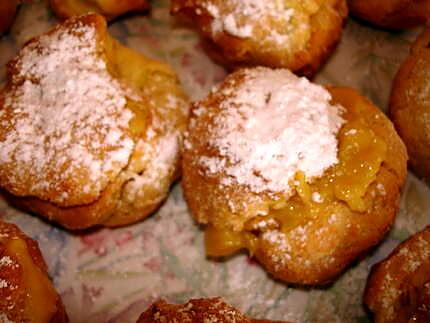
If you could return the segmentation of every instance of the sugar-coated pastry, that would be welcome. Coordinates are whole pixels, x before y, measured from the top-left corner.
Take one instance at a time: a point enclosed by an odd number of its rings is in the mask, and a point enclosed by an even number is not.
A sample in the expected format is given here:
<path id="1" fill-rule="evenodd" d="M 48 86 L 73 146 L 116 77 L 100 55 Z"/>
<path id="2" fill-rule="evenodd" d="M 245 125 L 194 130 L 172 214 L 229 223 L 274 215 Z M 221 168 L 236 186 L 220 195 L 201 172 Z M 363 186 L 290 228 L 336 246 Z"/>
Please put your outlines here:
<path id="1" fill-rule="evenodd" d="M 406 29 L 425 24 L 430 18 L 430 0 L 348 0 L 348 4 L 352 15 L 356 17 L 364 20 L 376 26 L 392 29 Z"/>
<path id="2" fill-rule="evenodd" d="M 170 304 L 163 300 L 158 301 L 151 305 L 146 311 L 142 313 L 137 322 L 138 323 L 168 323 L 181 322 L 198 323 L 221 322 L 229 323 L 233 322 L 238 323 L 282 323 L 282 321 L 277 321 L 250 319 L 244 315 L 238 310 L 226 303 L 220 298 L 210 298 L 206 299 L 192 299 L 184 304 Z"/>
<path id="3" fill-rule="evenodd" d="M 406 145 L 408 152 L 412 169 L 420 176 L 430 181 L 430 93 L 428 89 L 428 85 L 430 81 L 430 50 L 429 46 L 430 40 L 430 30 L 428 27 L 417 39 L 412 46 L 410 54 L 400 68 L 393 83 L 390 102 L 390 114 L 400 136 Z"/>
<path id="4" fill-rule="evenodd" d="M 296 72 L 310 76 L 314 74 L 331 53 L 340 38 L 344 19 L 347 15 L 346 0 L 310 0 L 302 1 L 294 0 L 280 1 L 270 0 L 266 1 L 252 0 L 172 0 L 171 11 L 174 15 L 184 17 L 195 25 L 207 41 L 209 52 L 216 60 L 229 67 L 265 65 L 272 67 L 284 67 Z"/>
<path id="5" fill-rule="evenodd" d="M 14 21 L 17 9 L 20 2 L 19 0 L 3 0 L 1 1 L 0 2 L 0 35 L 7 31 L 10 27 Z"/>
<path id="6" fill-rule="evenodd" d="M 384 260 L 373 266 L 367 282 L 364 301 L 372 313 L 376 323 L 426 323 L 430 322 L 430 227 L 426 227 L 423 231 L 417 233 L 401 244 Z"/>
<path id="7" fill-rule="evenodd" d="M 92 12 L 103 15 L 107 20 L 111 20 L 121 15 L 132 12 L 141 12 L 146 10 L 149 8 L 149 4 L 147 0 L 50 0 L 50 5 L 56 16 L 62 19 L 66 19 L 76 15 L 80 15 Z"/>
<path id="8" fill-rule="evenodd" d="M 232 74 L 205 99 L 194 104 L 184 145 L 183 164 L 183 187 L 186 200 L 195 219 L 205 226 L 206 254 L 215 257 L 226 256 L 246 248 L 268 271 L 283 281 L 302 284 L 322 284 L 331 281 L 350 263 L 365 251 L 379 242 L 392 224 L 398 209 L 399 192 L 406 176 L 406 149 L 383 113 L 352 89 L 332 87 L 327 90 L 283 69 L 276 70 L 260 67 L 240 70 Z"/>
<path id="9" fill-rule="evenodd" d="M 166 197 L 171 184 L 179 175 L 179 150 L 187 119 L 187 103 L 174 72 L 164 64 L 147 58 L 138 53 L 124 47 L 108 35 L 104 18 L 95 13 L 69 19 L 48 33 L 30 41 L 8 65 L 8 82 L 0 94 L 0 185 L 14 204 L 27 210 L 41 215 L 70 229 L 85 228 L 96 225 L 114 226 L 123 225 L 140 220 L 155 210 Z"/>
<path id="10" fill-rule="evenodd" d="M 52 323 L 64 323 L 68 321 L 66 313 L 60 297 L 55 290 L 53 285 L 48 276 L 46 264 L 40 251 L 37 242 L 29 238 L 15 225 L 0 221 L 0 322 L 4 323 L 13 322 Z"/>

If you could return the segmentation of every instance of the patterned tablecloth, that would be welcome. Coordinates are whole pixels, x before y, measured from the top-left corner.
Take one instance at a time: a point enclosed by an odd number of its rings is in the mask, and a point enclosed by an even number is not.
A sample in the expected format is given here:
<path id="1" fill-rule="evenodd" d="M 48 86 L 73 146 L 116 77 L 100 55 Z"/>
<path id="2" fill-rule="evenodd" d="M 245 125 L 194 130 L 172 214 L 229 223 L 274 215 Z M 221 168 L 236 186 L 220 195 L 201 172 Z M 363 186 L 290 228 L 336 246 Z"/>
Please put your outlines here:
<path id="1" fill-rule="evenodd" d="M 51 275 L 62 297 L 72 322 L 134 322 L 138 315 L 154 300 L 163 297 L 172 301 L 182 302 L 191 297 L 221 296 L 251 316 L 290 320 L 294 322 L 369 322 L 362 305 L 362 294 L 370 266 L 384 257 L 401 241 L 430 223 L 430 190 L 423 182 L 410 174 L 401 199 L 401 208 L 394 227 L 389 235 L 379 247 L 344 273 L 333 285 L 318 289 L 296 288 L 274 281 L 255 263 L 243 254 L 221 263 L 205 259 L 202 240 L 203 232 L 193 223 L 183 199 L 180 184 L 174 186 L 169 198 L 158 212 L 140 224 L 113 230 L 105 229 L 79 234 L 72 234 L 12 208 L 0 200 L 0 215 L 4 220 L 16 223 L 28 234 L 38 241 L 49 266 Z M 225 76 L 224 69 L 214 64 L 205 54 L 195 33 L 173 22 L 169 16 L 167 0 L 154 1 L 150 14 L 121 19 L 110 25 L 110 32 L 128 46 L 155 58 L 169 62 L 178 73 L 185 88 L 193 99 L 201 98 L 211 87 Z M 348 20 L 341 44 L 325 68 L 316 78 L 317 82 L 351 86 L 358 89 L 380 107 L 386 109 L 392 79 L 400 63 L 407 54 L 410 43 L 418 32 L 394 33 L 378 31 Z M 22 6 L 11 34 L 0 39 L 0 82 L 4 82 L 4 65 L 29 38 L 50 28 L 56 21 L 44 1 L 32 1 Z"/>

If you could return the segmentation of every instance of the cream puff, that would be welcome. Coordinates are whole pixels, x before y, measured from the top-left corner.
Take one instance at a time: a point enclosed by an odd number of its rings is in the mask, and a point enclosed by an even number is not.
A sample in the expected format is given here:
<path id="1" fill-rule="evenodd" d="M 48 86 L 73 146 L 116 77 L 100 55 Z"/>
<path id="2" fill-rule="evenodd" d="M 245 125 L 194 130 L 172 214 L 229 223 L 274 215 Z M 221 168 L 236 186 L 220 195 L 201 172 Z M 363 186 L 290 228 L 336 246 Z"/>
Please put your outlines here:
<path id="1" fill-rule="evenodd" d="M 213 257 L 227 256 L 246 248 L 271 274 L 285 282 L 303 284 L 323 284 L 332 281 L 355 259 L 380 241 L 393 223 L 398 207 L 400 190 L 406 176 L 406 150 L 391 123 L 381 111 L 352 89 L 331 87 L 327 89 L 311 83 L 307 79 L 297 77 L 288 70 L 259 67 L 239 70 L 233 73 L 204 99 L 193 104 L 183 155 L 183 190 L 191 212 L 196 221 L 205 227 L 206 255 Z"/>
<path id="2" fill-rule="evenodd" d="M 212 57 L 221 63 L 231 68 L 260 65 L 272 67 L 284 67 L 300 74 L 312 76 L 327 59 L 340 39 L 344 20 L 347 15 L 346 0 L 315 0 L 299 1 L 295 0 L 283 1 L 271 0 L 267 1 L 249 0 L 244 1 L 232 0 L 173 0 L 171 6 L 171 13 L 190 21 L 201 33 L 206 40 L 206 45 Z"/>
<path id="3" fill-rule="evenodd" d="M 29 238 L 15 225 L 0 221 L 0 322 L 67 323 L 68 319 L 63 305 L 61 299 L 48 276 L 46 264 L 40 251 L 37 242 Z"/>
<path id="4" fill-rule="evenodd" d="M 170 304 L 163 300 L 158 301 L 152 304 L 146 311 L 142 313 L 137 322 L 138 323 L 153 323 L 186 322 L 197 323 L 220 322 L 251 323 L 282 323 L 281 321 L 259 320 L 248 318 L 238 310 L 226 303 L 220 298 L 208 298 L 206 299 L 192 299 L 184 304 Z"/>
<path id="5" fill-rule="evenodd" d="M 429 47 L 430 39 L 430 30 L 428 27 L 417 39 L 411 48 L 410 54 L 403 63 L 398 71 L 392 86 L 390 101 L 390 114 L 393 121 L 400 136 L 406 145 L 410 160 L 410 165 L 417 175 L 430 181 L 430 106 L 429 102 L 430 98 L 430 93 L 428 89 L 430 66 L 430 51 Z"/>
<path id="6" fill-rule="evenodd" d="M 71 229 L 81 229 L 97 225 L 112 226 L 124 225 L 138 221 L 153 212 L 166 198 L 171 184 L 179 175 L 179 151 L 188 113 L 187 100 L 172 69 L 164 63 L 152 60 L 125 47 L 109 36 L 104 18 L 95 13 L 69 19 L 48 33 L 30 41 L 8 65 L 8 82 L 0 92 L 0 186 L 14 204 Z"/>
<path id="7" fill-rule="evenodd" d="M 348 4 L 352 15 L 358 18 L 368 22 L 376 26 L 391 29 L 398 30 L 410 28 L 425 24 L 430 18 L 430 1 L 426 0 L 380 0 L 376 1 L 362 0 L 348 0 Z"/>
<path id="8" fill-rule="evenodd" d="M 387 258 L 373 266 L 367 282 L 364 298 L 365 303 L 372 313 L 376 323 L 386 323 L 409 322 L 423 323 L 430 322 L 430 226 L 422 231 L 414 235 L 398 246 Z"/>

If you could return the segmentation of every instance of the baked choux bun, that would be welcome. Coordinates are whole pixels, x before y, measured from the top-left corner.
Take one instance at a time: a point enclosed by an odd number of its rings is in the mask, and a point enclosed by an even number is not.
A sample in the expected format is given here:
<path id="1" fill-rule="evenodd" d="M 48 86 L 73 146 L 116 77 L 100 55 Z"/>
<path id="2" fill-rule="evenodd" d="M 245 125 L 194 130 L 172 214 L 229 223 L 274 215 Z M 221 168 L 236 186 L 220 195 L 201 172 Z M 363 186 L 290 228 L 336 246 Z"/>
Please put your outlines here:
<path id="1" fill-rule="evenodd" d="M 132 12 L 142 12 L 149 9 L 149 4 L 147 0 L 70 0 L 49 0 L 52 9 L 57 17 L 61 19 L 66 19 L 76 15 L 80 15 L 92 12 L 103 15 L 108 20 L 112 20 L 121 15 Z"/>
<path id="2" fill-rule="evenodd" d="M 185 96 L 180 87 L 175 73 L 165 64 L 149 59 L 123 46 L 108 35 L 104 18 L 95 13 L 69 19 L 48 33 L 30 41 L 8 65 L 8 83 L 0 92 L 0 184 L 10 201 L 16 205 L 72 229 L 87 228 L 94 225 L 117 226 L 135 222 L 147 216 L 157 208 L 167 196 L 171 184 L 179 175 L 179 151 L 187 120 L 188 108 Z"/>
<path id="3" fill-rule="evenodd" d="M 430 227 L 427 228 L 411 237 L 400 245 L 384 260 L 373 266 L 367 282 L 364 301 L 372 313 L 376 323 L 394 323 L 407 322 L 426 323 L 430 322 Z"/>
<path id="4" fill-rule="evenodd" d="M 0 35 L 4 33 L 9 29 L 13 22 L 14 21 L 17 9 L 20 2 L 19 0 L 2 0 L 4 1 L 0 1 Z"/>
<path id="5" fill-rule="evenodd" d="M 430 79 L 430 50 L 429 46 L 430 40 L 430 30 L 428 27 L 417 39 L 412 46 L 410 54 L 400 68 L 394 80 L 391 93 L 390 104 L 390 114 L 400 136 L 406 145 L 408 151 L 410 164 L 413 170 L 420 176 L 430 182 L 430 93 L 428 87 Z"/>
<path id="6" fill-rule="evenodd" d="M 40 251 L 37 242 L 26 236 L 17 226 L 0 221 L 0 322 L 8 323 L 6 322 L 58 323 L 69 322 L 60 297 L 55 290 L 53 285 L 48 276 L 46 264 Z"/>
<path id="7" fill-rule="evenodd" d="M 376 26 L 396 30 L 411 28 L 416 26 L 425 24 L 430 18 L 430 1 L 426 0 L 379 0 L 375 1 L 369 0 L 348 0 L 348 4 L 352 15 L 358 18 L 366 21 Z"/>
<path id="8" fill-rule="evenodd" d="M 242 69 L 232 74 L 203 100 L 193 105 L 183 153 L 183 187 L 186 200 L 196 221 L 205 226 L 205 245 L 207 255 L 213 257 L 227 256 L 246 248 L 275 277 L 289 283 L 306 284 L 322 284 L 330 282 L 349 264 L 368 249 L 379 242 L 392 224 L 398 209 L 399 193 L 406 176 L 406 150 L 390 122 L 381 111 L 352 89 L 331 87 L 327 90 L 283 69 L 260 68 Z"/>
<path id="9" fill-rule="evenodd" d="M 220 298 L 209 298 L 205 299 L 192 299 L 184 304 L 170 304 L 163 300 L 158 301 L 152 304 L 146 311 L 142 313 L 137 322 L 138 323 L 162 323 L 185 322 L 197 323 L 220 322 L 251 323 L 282 323 L 282 321 L 258 320 L 249 318 L 244 315 L 238 310 L 226 303 Z"/>
<path id="10" fill-rule="evenodd" d="M 272 67 L 284 67 L 300 74 L 312 76 L 329 56 L 340 38 L 344 20 L 347 15 L 347 6 L 345 0 L 313 0 L 299 1 L 295 0 L 281 1 L 270 0 L 266 1 L 252 0 L 172 0 L 171 13 L 190 20 L 197 28 L 207 41 L 206 45 L 214 59 L 231 68 L 243 66 L 255 66 L 260 65 Z"/>

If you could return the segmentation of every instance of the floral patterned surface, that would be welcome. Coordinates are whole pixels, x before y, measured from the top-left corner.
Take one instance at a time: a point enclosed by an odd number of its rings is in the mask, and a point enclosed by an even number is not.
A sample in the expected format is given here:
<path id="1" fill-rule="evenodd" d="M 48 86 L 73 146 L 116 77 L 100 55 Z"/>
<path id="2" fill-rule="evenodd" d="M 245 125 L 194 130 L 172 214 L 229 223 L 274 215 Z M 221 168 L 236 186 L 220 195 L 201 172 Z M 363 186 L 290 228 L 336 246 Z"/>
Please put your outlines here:
<path id="1" fill-rule="evenodd" d="M 157 213 L 139 224 L 114 230 L 105 229 L 76 234 L 72 234 L 12 208 L 0 199 L 0 215 L 4 220 L 16 223 L 28 234 L 38 241 L 49 266 L 51 275 L 62 296 L 72 322 L 134 322 L 140 313 L 154 300 L 162 297 L 172 301 L 183 302 L 192 297 L 221 296 L 253 317 L 288 320 L 294 322 L 369 322 L 360 301 L 370 266 L 383 258 L 401 241 L 430 223 L 430 192 L 427 186 L 410 174 L 402 196 L 400 211 L 394 227 L 382 244 L 372 253 L 349 269 L 332 285 L 325 288 L 313 289 L 294 288 L 271 279 L 261 268 L 245 255 L 238 255 L 224 262 L 209 261 L 204 256 L 202 231 L 193 223 L 183 199 L 180 184 L 174 186 L 169 198 Z M 226 73 L 222 68 L 211 62 L 202 49 L 195 33 L 171 20 L 168 11 L 168 0 L 153 1 L 152 12 L 146 16 L 131 16 L 117 21 L 110 26 L 111 33 L 127 45 L 152 57 L 168 62 L 178 73 L 185 88 L 193 99 L 201 98 L 216 83 L 223 79 Z M 418 31 L 394 34 L 371 29 L 351 20 L 347 23 L 342 42 L 328 64 L 316 78 L 317 82 L 351 86 L 358 89 L 385 110 L 393 76 L 407 53 L 410 43 Z M 0 82 L 4 81 L 4 65 L 28 39 L 50 28 L 56 21 L 44 1 L 31 1 L 22 6 L 10 34 L 0 39 Z"/>

